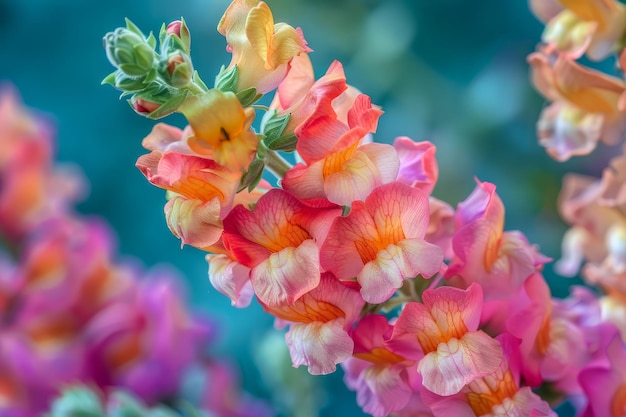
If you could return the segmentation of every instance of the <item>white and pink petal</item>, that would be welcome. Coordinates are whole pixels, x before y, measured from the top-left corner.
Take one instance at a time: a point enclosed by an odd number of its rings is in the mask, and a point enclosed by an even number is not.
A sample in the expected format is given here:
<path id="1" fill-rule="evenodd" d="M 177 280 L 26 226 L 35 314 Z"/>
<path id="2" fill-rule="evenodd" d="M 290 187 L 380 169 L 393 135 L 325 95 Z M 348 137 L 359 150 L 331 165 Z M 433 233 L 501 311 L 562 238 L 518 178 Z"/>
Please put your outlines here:
<path id="1" fill-rule="evenodd" d="M 424 387 L 437 395 L 448 396 L 460 392 L 463 387 L 474 380 L 494 372 L 499 366 L 503 358 L 502 348 L 499 342 L 481 331 L 467 333 L 460 339 L 453 338 L 445 342 L 439 343 L 437 350 L 429 353 L 418 363 L 418 370 L 422 377 Z"/>
<path id="2" fill-rule="evenodd" d="M 308 371 L 313 375 L 325 375 L 335 371 L 336 365 L 346 360 L 351 356 L 353 348 L 353 341 L 345 330 L 343 317 L 327 322 L 298 323 L 291 326 L 285 337 L 294 367 L 304 365 L 308 367 Z"/>
<path id="3" fill-rule="evenodd" d="M 252 269 L 251 274 L 252 285 L 256 294 L 263 303 L 273 307 L 286 303 L 292 303 L 304 294 L 317 287 L 320 281 L 320 273 L 319 250 L 314 240 L 308 239 L 303 242 L 297 248 L 287 247 L 278 252 L 273 253 L 266 259 Z"/>

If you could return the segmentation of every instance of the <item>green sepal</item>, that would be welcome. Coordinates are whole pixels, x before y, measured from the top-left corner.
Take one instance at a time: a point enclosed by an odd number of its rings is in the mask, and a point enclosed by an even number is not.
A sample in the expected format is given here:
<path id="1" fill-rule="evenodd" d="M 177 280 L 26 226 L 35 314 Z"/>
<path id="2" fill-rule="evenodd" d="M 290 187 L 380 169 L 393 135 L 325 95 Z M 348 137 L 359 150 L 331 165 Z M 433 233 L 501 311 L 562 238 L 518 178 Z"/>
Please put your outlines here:
<path id="1" fill-rule="evenodd" d="M 142 32 L 130 19 L 126 18 L 125 17 L 126 28 L 131 31 L 145 39 L 145 35 Z"/>
<path id="2" fill-rule="evenodd" d="M 141 78 L 135 79 L 128 77 L 125 73 L 119 70 L 114 73 L 115 77 L 114 83 L 114 87 L 121 91 L 126 92 L 135 92 L 143 90 L 148 83 L 146 79 Z"/>
<path id="3" fill-rule="evenodd" d="M 146 40 L 147 44 L 154 50 L 155 49 L 157 44 L 156 39 L 153 33 L 151 31 L 147 39 Z"/>
<path id="4" fill-rule="evenodd" d="M 238 70 L 236 65 L 228 69 L 222 66 L 219 73 L 216 77 L 215 84 L 215 88 L 223 92 L 235 92 L 238 79 Z"/>
<path id="5" fill-rule="evenodd" d="M 174 96 L 164 103 L 157 109 L 145 116 L 148 118 L 155 120 L 164 117 L 177 111 L 179 107 L 188 96 L 190 93 L 185 90 L 181 90 L 180 94 Z"/>
<path id="6" fill-rule="evenodd" d="M 256 93 L 256 88 L 251 87 L 236 93 L 236 95 L 240 102 L 243 107 L 247 107 L 251 105 L 260 99 L 264 95 Z"/>
<path id="7" fill-rule="evenodd" d="M 146 86 L 147 85 L 151 83 L 157 79 L 158 75 L 156 68 L 152 68 L 154 69 L 151 69 L 143 80 L 143 82 Z"/>
<path id="8" fill-rule="evenodd" d="M 193 65 L 189 56 L 180 51 L 176 51 L 166 56 L 164 56 L 159 65 L 158 71 L 162 79 L 168 84 L 176 89 L 181 89 L 186 87 L 192 81 L 194 73 Z M 171 74 L 169 73 L 168 62 L 173 59 L 177 59 L 173 62 L 174 68 Z"/>
<path id="9" fill-rule="evenodd" d="M 160 29 L 159 34 L 159 44 L 163 44 L 167 35 L 167 25 L 164 23 L 163 23 Z"/>
<path id="10" fill-rule="evenodd" d="M 190 53 L 190 47 L 191 41 L 190 32 L 188 27 L 183 17 L 181 17 L 181 23 L 180 38 L 186 50 L 185 52 L 188 54 Z"/>
<path id="11" fill-rule="evenodd" d="M 193 80 L 196 85 L 202 88 L 205 92 L 209 90 L 209 89 L 202 79 L 201 79 L 197 70 L 195 72 L 194 70 Z"/>
<path id="12" fill-rule="evenodd" d="M 283 135 L 284 130 L 288 123 L 290 118 L 290 114 L 279 116 L 275 109 L 267 113 L 263 121 L 262 128 L 262 133 L 265 137 L 264 142 L 268 147 L 268 148 L 273 149 L 270 145 L 271 144 L 278 139 Z"/>
<path id="13" fill-rule="evenodd" d="M 115 81 L 117 71 L 114 71 L 106 76 L 101 82 L 101 86 L 102 85 L 108 84 L 116 88 Z"/>
<path id="14" fill-rule="evenodd" d="M 267 147 L 272 150 L 276 151 L 291 152 L 295 152 L 298 139 L 294 133 L 291 132 L 281 136 L 275 140 L 270 143 L 266 143 Z"/>
<path id="15" fill-rule="evenodd" d="M 145 43 L 141 43 L 133 46 L 133 52 L 135 57 L 136 63 L 141 69 L 148 68 L 152 68 L 155 61 L 155 53 L 154 49 L 149 47 L 149 44 Z M 143 70 L 142 75 L 148 71 Z"/>
<path id="16" fill-rule="evenodd" d="M 182 40 L 175 35 L 168 34 L 163 41 L 160 46 L 160 51 L 162 56 L 167 56 L 173 53 L 178 52 L 182 52 L 188 55 L 188 50 L 182 42 Z"/>
<path id="17" fill-rule="evenodd" d="M 265 146 L 261 140 L 259 144 L 256 155 L 248 167 L 248 169 L 241 179 L 239 188 L 237 192 L 243 191 L 246 187 L 249 191 L 255 190 L 254 189 L 262 179 L 263 172 L 265 168 L 265 158 L 268 149 Z"/>
<path id="18" fill-rule="evenodd" d="M 173 96 L 178 94 L 178 91 L 167 87 L 167 85 L 158 83 L 152 83 L 147 85 L 140 91 L 135 94 L 136 96 L 148 101 L 156 103 L 164 103 L 170 99 Z"/>
<path id="19" fill-rule="evenodd" d="M 177 65 L 173 72 L 171 76 L 170 83 L 173 87 L 178 88 L 183 88 L 189 84 L 192 80 L 193 68 L 190 61 L 187 61 Z"/>
<path id="20" fill-rule="evenodd" d="M 262 178 L 262 175 L 264 171 L 265 165 L 264 161 L 255 157 L 255 158 L 250 164 L 247 172 L 243 176 L 241 180 L 238 192 L 242 191 L 247 188 L 249 192 L 250 191 L 254 190 Z"/>

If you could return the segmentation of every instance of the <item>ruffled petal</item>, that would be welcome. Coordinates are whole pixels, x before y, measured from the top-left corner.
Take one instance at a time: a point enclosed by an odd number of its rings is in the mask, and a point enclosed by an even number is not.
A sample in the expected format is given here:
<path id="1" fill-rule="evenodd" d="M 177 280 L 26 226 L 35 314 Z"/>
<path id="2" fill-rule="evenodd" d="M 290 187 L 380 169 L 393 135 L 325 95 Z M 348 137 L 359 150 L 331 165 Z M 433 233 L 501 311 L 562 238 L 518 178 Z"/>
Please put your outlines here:
<path id="1" fill-rule="evenodd" d="M 389 415 L 391 412 L 403 409 L 409 401 L 413 392 L 411 388 L 407 383 L 406 376 L 403 376 L 404 367 L 400 366 L 371 366 L 363 371 L 360 382 L 357 389 L 357 403 L 367 413 L 377 417 L 383 417 Z"/>
<path id="2" fill-rule="evenodd" d="M 443 258 L 443 252 L 438 246 L 416 239 L 408 239 L 400 242 L 396 245 L 391 245 L 377 253 L 375 260 L 367 263 L 356 278 L 361 285 L 361 294 L 367 302 L 378 304 L 389 299 L 396 289 L 400 288 L 404 280 L 421 274 L 426 277 L 432 276 L 440 269 Z"/>
<path id="3" fill-rule="evenodd" d="M 209 279 L 214 288 L 229 298 L 233 306 L 242 308 L 247 307 L 250 303 L 254 294 L 249 277 L 250 275 L 250 269 L 237 262 L 233 261 L 225 255 L 219 254 L 208 254 L 205 258 L 209 264 L 209 272 L 208 270 Z"/>
<path id="4" fill-rule="evenodd" d="M 304 240 L 297 248 L 288 247 L 272 254 L 264 261 L 252 269 L 251 279 L 254 290 L 261 301 L 270 306 L 275 306 L 285 303 L 292 303 L 302 295 L 318 286 L 320 279 L 319 249 L 313 240 Z"/>
<path id="5" fill-rule="evenodd" d="M 437 395 L 448 396 L 458 393 L 465 385 L 477 378 L 490 374 L 498 368 L 503 358 L 502 348 L 499 342 L 481 331 L 467 333 L 460 339 L 451 339 L 447 342 L 438 344 L 437 350 L 426 355 L 418 364 L 418 370 L 422 375 L 424 387 Z"/>
<path id="6" fill-rule="evenodd" d="M 294 367 L 302 365 L 308 366 L 309 373 L 313 375 L 322 375 L 334 372 L 337 364 L 342 362 L 350 357 L 353 347 L 353 342 L 344 328 L 344 321 L 342 317 L 328 322 L 299 323 L 292 326 L 285 336 Z"/>

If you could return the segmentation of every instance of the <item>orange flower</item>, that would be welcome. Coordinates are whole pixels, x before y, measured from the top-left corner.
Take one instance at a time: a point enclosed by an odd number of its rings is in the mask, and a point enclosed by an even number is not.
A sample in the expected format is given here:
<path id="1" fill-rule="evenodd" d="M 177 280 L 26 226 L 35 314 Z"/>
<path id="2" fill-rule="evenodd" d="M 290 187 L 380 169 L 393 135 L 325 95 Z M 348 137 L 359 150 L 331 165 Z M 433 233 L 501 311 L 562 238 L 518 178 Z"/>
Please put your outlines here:
<path id="1" fill-rule="evenodd" d="M 271 11 L 265 2 L 254 0 L 234 0 L 228 8 L 219 23 L 217 28 L 220 33 L 226 37 L 229 49 L 233 55 L 229 67 L 236 65 L 238 70 L 237 92 L 254 86 L 259 93 L 263 94 L 274 89 L 287 74 L 289 61 L 295 56 L 301 53 L 310 51 L 300 31 L 284 23 L 275 24 Z"/>
<path id="2" fill-rule="evenodd" d="M 533 81 L 537 89 L 547 98 L 553 101 L 563 100 L 584 111 L 591 113 L 601 113 L 607 115 L 615 115 L 619 114 L 618 105 L 620 97 L 626 90 L 626 83 L 619 79 L 582 66 L 564 56 L 560 55 L 554 58 L 539 52 L 529 55 L 528 60 L 533 68 Z"/>

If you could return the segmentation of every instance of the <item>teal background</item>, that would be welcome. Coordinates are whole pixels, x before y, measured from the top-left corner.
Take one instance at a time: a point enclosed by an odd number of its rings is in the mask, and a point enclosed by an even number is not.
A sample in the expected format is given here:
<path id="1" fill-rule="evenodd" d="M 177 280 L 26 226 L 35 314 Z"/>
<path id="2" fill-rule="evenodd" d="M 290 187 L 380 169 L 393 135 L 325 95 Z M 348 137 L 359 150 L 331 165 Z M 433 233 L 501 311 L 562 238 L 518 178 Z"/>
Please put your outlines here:
<path id="1" fill-rule="evenodd" d="M 388 142 L 401 134 L 437 144 L 441 178 L 434 194 L 455 206 L 474 188 L 474 177 L 495 183 L 507 209 L 507 230 L 520 229 L 547 255 L 558 259 L 561 235 L 566 228 L 556 214 L 556 198 L 563 172 L 576 171 L 598 175 L 616 149 L 601 148 L 591 157 L 560 164 L 550 159 L 537 144 L 533 126 L 545 101 L 529 86 L 526 55 L 534 50 L 543 27 L 531 14 L 525 1 L 469 0 L 269 0 L 276 20 L 300 26 L 314 52 L 311 56 L 319 76 L 335 58 L 344 63 L 349 83 L 366 93 L 385 110 L 375 140 Z M 255 395 L 272 399 L 270 391 L 287 393 L 274 401 L 286 403 L 296 397 L 302 416 L 311 415 L 319 394 L 322 416 L 361 416 L 355 404 L 355 394 L 344 388 L 340 373 L 310 380 L 301 371 L 274 379 L 288 370 L 277 371 L 272 361 L 281 355 L 267 339 L 273 321 L 255 305 L 242 311 L 231 307 L 229 301 L 210 287 L 202 252 L 184 247 L 169 233 L 163 218 L 164 192 L 149 185 L 133 164 L 144 151 L 139 144 L 155 123 L 135 114 L 111 87 L 99 83 L 112 69 L 102 49 L 103 34 L 123 25 L 126 16 L 146 32 L 158 32 L 161 24 L 184 16 L 192 33 L 192 59 L 204 80 L 210 82 L 222 64 L 230 62 L 223 38 L 214 29 L 228 2 L 224 0 L 139 1 L 27 0 L 0 0 L 0 79 L 15 84 L 27 105 L 53 115 L 58 133 L 58 160 L 80 165 L 91 184 L 91 193 L 79 207 L 82 213 L 104 216 L 118 233 L 120 253 L 140 258 L 148 265 L 165 262 L 175 265 L 187 277 L 189 298 L 195 308 L 215 316 L 222 334 L 213 352 L 233 355 L 241 370 L 244 387 Z M 554 277 L 549 266 L 546 272 L 556 295 L 565 296 L 567 286 L 580 281 Z M 271 351 L 272 360 L 263 357 L 261 364 L 270 370 L 256 371 L 260 349 Z M 184 120 L 174 117 L 165 121 L 181 126 Z M 289 380 L 289 386 L 274 386 Z"/>

